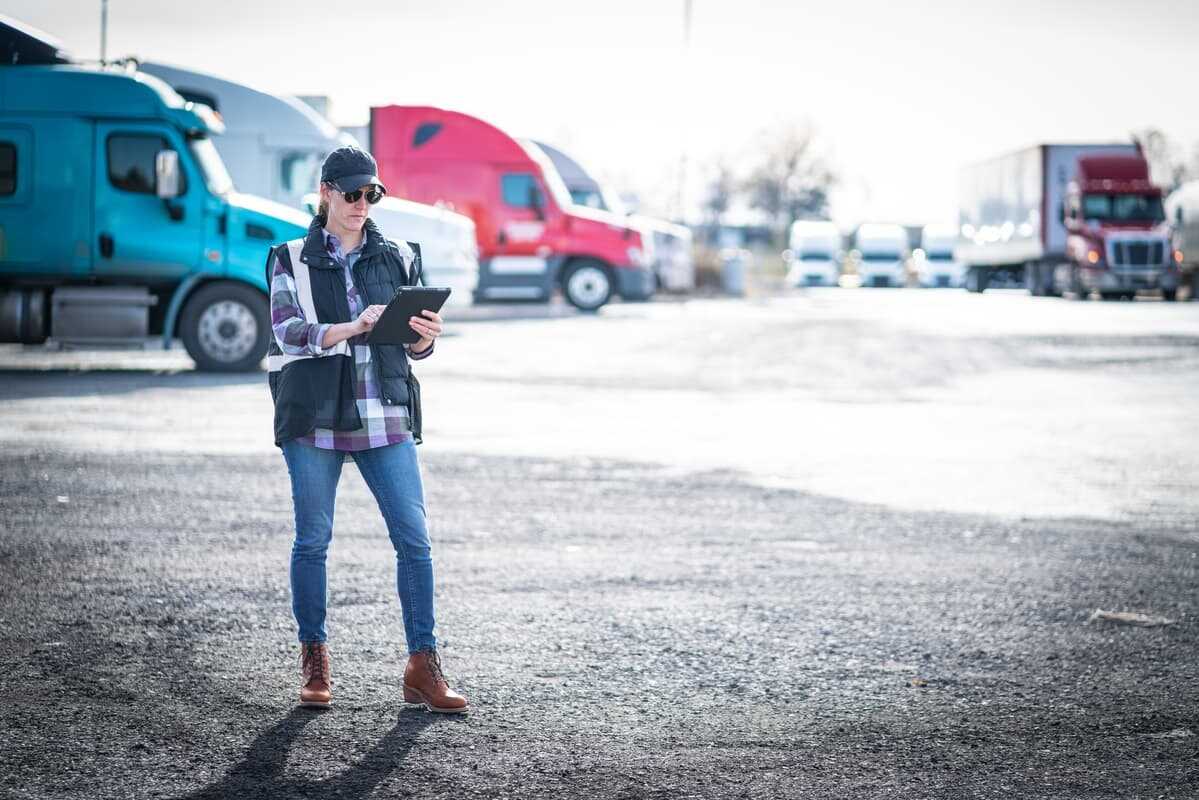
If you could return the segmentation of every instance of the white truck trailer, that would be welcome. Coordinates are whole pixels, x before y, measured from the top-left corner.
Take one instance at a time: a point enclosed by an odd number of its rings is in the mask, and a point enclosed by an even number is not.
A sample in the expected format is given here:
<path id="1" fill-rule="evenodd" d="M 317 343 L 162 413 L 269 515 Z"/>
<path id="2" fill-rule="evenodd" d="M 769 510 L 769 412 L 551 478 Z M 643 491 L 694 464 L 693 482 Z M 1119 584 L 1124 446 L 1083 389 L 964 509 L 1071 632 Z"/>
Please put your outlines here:
<path id="1" fill-rule="evenodd" d="M 1169 195 L 1165 202 L 1166 217 L 1171 226 L 1172 234 L 1172 244 L 1176 261 L 1182 266 L 1182 282 L 1190 288 L 1190 300 L 1199 299 L 1199 179 L 1184 184 Z"/>

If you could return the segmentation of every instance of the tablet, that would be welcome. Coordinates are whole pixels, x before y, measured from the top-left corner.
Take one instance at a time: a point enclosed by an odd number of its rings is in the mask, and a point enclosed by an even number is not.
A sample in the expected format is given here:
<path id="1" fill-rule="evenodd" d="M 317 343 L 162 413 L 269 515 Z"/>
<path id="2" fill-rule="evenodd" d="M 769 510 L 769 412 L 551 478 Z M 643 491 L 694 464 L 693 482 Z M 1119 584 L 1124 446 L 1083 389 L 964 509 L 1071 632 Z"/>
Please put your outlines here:
<path id="1" fill-rule="evenodd" d="M 386 307 L 379 320 L 367 335 L 366 341 L 371 344 L 414 344 L 420 340 L 420 335 L 410 326 L 410 317 L 420 316 L 423 310 L 439 311 L 451 293 L 450 288 L 404 286 L 400 288 Z"/>

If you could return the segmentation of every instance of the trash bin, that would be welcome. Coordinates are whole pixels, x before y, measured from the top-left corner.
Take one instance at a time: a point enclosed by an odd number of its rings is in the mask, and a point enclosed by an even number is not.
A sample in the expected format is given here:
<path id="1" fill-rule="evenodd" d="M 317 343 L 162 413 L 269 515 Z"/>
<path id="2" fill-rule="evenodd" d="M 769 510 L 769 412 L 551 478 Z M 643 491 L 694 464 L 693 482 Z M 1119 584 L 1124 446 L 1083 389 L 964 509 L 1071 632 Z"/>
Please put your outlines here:
<path id="1" fill-rule="evenodd" d="M 721 282 L 722 290 L 727 294 L 735 296 L 743 296 L 745 292 L 746 273 L 750 254 L 746 250 L 729 248 L 721 251 Z"/>

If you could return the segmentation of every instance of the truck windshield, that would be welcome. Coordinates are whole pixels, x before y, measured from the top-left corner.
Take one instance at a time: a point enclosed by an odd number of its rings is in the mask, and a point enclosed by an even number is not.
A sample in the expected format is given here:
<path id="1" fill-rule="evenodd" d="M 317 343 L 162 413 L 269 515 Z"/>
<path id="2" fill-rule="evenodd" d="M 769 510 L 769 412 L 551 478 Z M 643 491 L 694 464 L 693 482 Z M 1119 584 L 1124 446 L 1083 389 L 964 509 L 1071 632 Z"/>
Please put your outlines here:
<path id="1" fill-rule="evenodd" d="M 223 196 L 233 189 L 233 182 L 219 154 L 209 138 L 200 138 L 189 141 L 189 146 L 203 174 L 206 185 L 211 193 L 218 196 Z"/>
<path id="2" fill-rule="evenodd" d="M 1157 222 L 1164 221 L 1165 217 L 1162 201 L 1160 196 L 1128 194 L 1087 194 L 1082 197 L 1083 218 L 1102 221 Z"/>
<path id="3" fill-rule="evenodd" d="M 806 251 L 801 254 L 800 259 L 802 261 L 828 261 L 832 260 L 832 255 L 830 252 L 820 251 Z"/>
<path id="4" fill-rule="evenodd" d="M 543 167 L 543 176 L 548 190 L 559 209 L 567 210 L 574 204 L 569 191 L 559 173 L 546 158 Z"/>
<path id="5" fill-rule="evenodd" d="M 895 261 L 900 259 L 900 254 L 897 252 L 886 252 L 874 251 L 872 252 L 865 252 L 861 255 L 864 261 Z"/>
<path id="6" fill-rule="evenodd" d="M 587 189 L 571 189 L 570 195 L 574 204 L 598 209 L 602 210 L 606 210 L 604 199 L 601 193 L 598 191 Z"/>
<path id="7" fill-rule="evenodd" d="M 317 186 L 323 157 L 313 152 L 291 152 L 284 155 L 280 162 L 281 176 L 281 184 L 284 190 L 290 193 L 298 193 L 311 191 Z"/>
<path id="8" fill-rule="evenodd" d="M 952 251 L 929 250 L 927 254 L 927 259 L 930 261 L 953 261 L 953 255 Z"/>

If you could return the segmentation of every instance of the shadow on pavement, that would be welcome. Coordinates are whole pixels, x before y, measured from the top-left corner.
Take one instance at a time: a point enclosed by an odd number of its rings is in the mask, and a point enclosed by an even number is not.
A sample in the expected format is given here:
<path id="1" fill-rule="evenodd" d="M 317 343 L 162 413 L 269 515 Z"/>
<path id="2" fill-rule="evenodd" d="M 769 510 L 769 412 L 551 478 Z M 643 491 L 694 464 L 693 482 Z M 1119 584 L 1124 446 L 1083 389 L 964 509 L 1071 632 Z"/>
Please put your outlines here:
<path id="1" fill-rule="evenodd" d="M 0 373 L 0 399 L 20 399 L 54 397 L 72 397 L 121 394 L 147 389 L 199 389 L 256 384 L 266 388 L 267 378 L 265 371 L 238 373 L 211 373 L 157 369 L 149 369 L 1 368 Z"/>
<path id="2" fill-rule="evenodd" d="M 258 737 L 247 750 L 244 758 L 219 781 L 194 793 L 183 796 L 178 800 L 223 800 L 227 798 L 254 798 L 258 800 L 293 800 L 298 797 L 323 797 L 334 796 L 348 800 L 367 797 L 393 771 L 400 766 L 413 746 L 420 731 L 435 720 L 422 708 L 409 707 L 401 710 L 396 724 L 363 758 L 334 776 L 317 780 L 285 777 L 282 772 L 291 748 L 308 724 L 325 711 L 296 707 L 286 716 Z"/>

